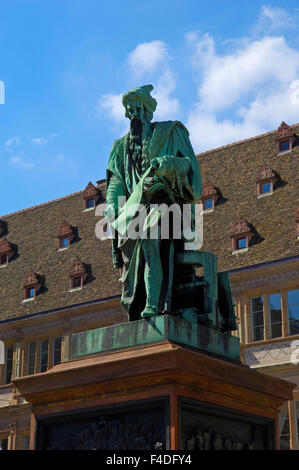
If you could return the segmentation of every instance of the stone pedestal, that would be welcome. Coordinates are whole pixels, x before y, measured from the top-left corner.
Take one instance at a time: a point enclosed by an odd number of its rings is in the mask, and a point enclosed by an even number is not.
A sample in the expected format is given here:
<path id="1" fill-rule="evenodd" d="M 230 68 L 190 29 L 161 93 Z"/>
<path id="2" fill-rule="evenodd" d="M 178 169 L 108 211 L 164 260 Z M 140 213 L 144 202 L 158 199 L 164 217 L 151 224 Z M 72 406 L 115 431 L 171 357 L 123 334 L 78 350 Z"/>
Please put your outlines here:
<path id="1" fill-rule="evenodd" d="M 237 358 L 238 339 L 214 331 L 203 334 L 203 328 L 176 318 L 164 316 L 153 320 L 142 320 L 75 335 L 72 340 L 72 359 L 54 367 L 46 373 L 15 379 L 14 383 L 20 392 L 32 406 L 31 448 L 42 449 L 174 449 L 274 449 L 279 447 L 278 431 L 278 408 L 291 397 L 294 384 L 264 375 L 241 364 Z M 226 357 L 219 355 L 225 350 Z"/>

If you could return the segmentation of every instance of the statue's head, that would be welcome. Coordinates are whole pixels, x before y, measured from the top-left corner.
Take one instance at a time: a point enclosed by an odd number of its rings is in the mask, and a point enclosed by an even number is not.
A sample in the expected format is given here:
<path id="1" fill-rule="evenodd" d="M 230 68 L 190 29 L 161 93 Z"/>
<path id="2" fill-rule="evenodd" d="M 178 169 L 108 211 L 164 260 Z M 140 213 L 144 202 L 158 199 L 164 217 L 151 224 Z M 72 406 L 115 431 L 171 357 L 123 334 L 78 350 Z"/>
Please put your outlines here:
<path id="1" fill-rule="evenodd" d="M 134 119 L 138 119 L 143 122 L 146 121 L 150 122 L 152 120 L 153 114 L 157 106 L 157 101 L 149 94 L 153 89 L 153 85 L 146 85 L 141 87 L 135 88 L 125 93 L 122 98 L 122 102 L 126 110 L 125 114 L 130 120 Z"/>

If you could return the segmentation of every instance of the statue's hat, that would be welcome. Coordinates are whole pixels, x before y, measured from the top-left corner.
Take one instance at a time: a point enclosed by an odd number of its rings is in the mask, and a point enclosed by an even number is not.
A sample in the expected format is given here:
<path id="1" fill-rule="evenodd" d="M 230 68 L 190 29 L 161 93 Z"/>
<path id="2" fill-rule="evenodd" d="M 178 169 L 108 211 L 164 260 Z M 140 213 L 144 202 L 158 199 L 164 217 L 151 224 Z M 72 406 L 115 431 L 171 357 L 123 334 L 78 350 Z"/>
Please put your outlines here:
<path id="1" fill-rule="evenodd" d="M 137 100 L 142 102 L 146 108 L 150 109 L 153 113 L 155 111 L 157 106 L 157 102 L 150 94 L 150 93 L 153 89 L 153 85 L 143 85 L 145 86 L 138 87 L 131 90 L 123 94 L 122 98 L 122 102 L 125 107 L 127 105 L 125 104 L 129 101 Z"/>

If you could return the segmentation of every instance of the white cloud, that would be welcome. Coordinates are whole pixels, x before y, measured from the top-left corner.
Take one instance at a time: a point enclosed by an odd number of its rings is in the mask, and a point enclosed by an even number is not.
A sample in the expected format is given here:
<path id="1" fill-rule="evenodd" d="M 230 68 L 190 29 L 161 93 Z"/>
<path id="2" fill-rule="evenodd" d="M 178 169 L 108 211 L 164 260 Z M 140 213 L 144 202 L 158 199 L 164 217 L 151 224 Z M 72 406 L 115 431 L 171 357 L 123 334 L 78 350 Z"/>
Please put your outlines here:
<path id="1" fill-rule="evenodd" d="M 162 119 L 174 117 L 179 112 L 179 102 L 175 97 L 171 96 L 175 90 L 176 86 L 176 80 L 174 74 L 169 66 L 170 58 L 167 51 L 166 43 L 156 40 L 151 42 L 139 44 L 129 55 L 126 62 L 129 66 L 130 71 L 136 79 L 143 77 L 144 81 L 148 81 L 148 83 L 153 83 L 154 89 L 152 95 L 157 99 L 158 103 L 157 111 L 155 113 L 155 118 Z M 101 96 L 97 104 L 97 110 L 99 114 L 103 114 L 103 110 L 124 132 L 128 130 L 128 120 L 125 116 L 125 111 L 122 102 L 122 94 L 106 94 Z"/>
<path id="2" fill-rule="evenodd" d="M 35 164 L 29 160 L 25 158 L 21 155 L 17 156 L 11 157 L 9 161 L 14 165 L 18 167 L 27 169 L 31 168 L 35 166 Z"/>
<path id="3" fill-rule="evenodd" d="M 198 100 L 191 109 L 188 119 L 188 125 L 193 143 L 197 151 L 211 148 L 268 131 L 276 128 L 282 120 L 292 123 L 298 122 L 299 108 L 298 104 L 292 102 L 291 96 L 293 92 L 291 85 L 299 76 L 299 51 L 289 46 L 284 37 L 264 37 L 257 40 L 251 39 L 239 42 L 233 53 L 217 54 L 215 41 L 211 36 L 205 35 L 201 37 L 191 34 L 187 38 L 194 48 L 193 63 L 195 74 L 198 79 Z"/>
<path id="4" fill-rule="evenodd" d="M 153 95 L 156 99 L 158 103 L 156 112 L 155 113 L 155 119 L 169 119 L 177 115 L 179 111 L 179 101 L 175 98 L 171 96 L 175 89 L 176 85 L 176 81 L 174 75 L 170 69 L 166 69 L 159 79 L 156 87 L 153 91 Z"/>
<path id="5" fill-rule="evenodd" d="M 14 137 L 13 137 L 9 139 L 5 142 L 6 147 L 11 147 L 13 145 L 20 145 L 21 141 L 22 140 L 18 137 L 16 136 Z"/>
<path id="6" fill-rule="evenodd" d="M 262 10 L 259 18 L 253 29 L 254 33 L 259 33 L 268 34 L 294 27 L 296 23 L 295 20 L 295 15 L 290 15 L 287 11 L 282 8 L 276 7 L 262 6 Z"/>
<path id="7" fill-rule="evenodd" d="M 124 108 L 122 104 L 122 94 L 104 94 L 106 95 L 102 95 L 102 96 L 98 102 L 97 107 L 98 112 L 102 112 L 104 109 L 108 114 L 108 115 L 116 121 L 121 122 L 125 120 L 124 112 Z"/>
<path id="8" fill-rule="evenodd" d="M 135 77 L 140 77 L 147 73 L 152 72 L 163 62 L 167 61 L 168 55 L 166 44 L 164 42 L 157 40 L 153 41 L 139 44 L 129 55 L 128 59 L 128 63 Z"/>
<path id="9" fill-rule="evenodd" d="M 47 144 L 50 140 L 56 136 L 58 135 L 56 133 L 52 133 L 49 137 L 45 137 L 35 138 L 32 139 L 32 142 L 38 145 L 43 145 Z"/>

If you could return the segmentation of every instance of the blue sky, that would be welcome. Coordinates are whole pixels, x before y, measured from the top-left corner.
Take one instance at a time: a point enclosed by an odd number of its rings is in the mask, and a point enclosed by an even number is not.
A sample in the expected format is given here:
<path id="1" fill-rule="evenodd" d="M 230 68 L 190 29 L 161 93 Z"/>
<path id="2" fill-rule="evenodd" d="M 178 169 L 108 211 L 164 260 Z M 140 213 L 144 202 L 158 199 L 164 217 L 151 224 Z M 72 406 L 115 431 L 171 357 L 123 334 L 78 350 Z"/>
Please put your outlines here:
<path id="1" fill-rule="evenodd" d="M 0 79 L 5 85 L 5 104 L 0 104 L 0 155 L 2 174 L 1 183 L 0 214 L 5 214 L 60 197 L 84 188 L 88 182 L 104 178 L 110 149 L 114 139 L 124 134 L 128 126 L 120 100 L 121 93 L 135 86 L 152 83 L 158 104 L 155 120 L 179 119 L 188 127 L 194 150 L 199 152 L 277 128 L 282 119 L 291 124 L 299 121 L 299 57 L 299 9 L 293 0 L 266 2 L 255 0 L 248 1 L 156 0 L 147 1 L 127 0 L 12 0 L 0 4 Z"/>

